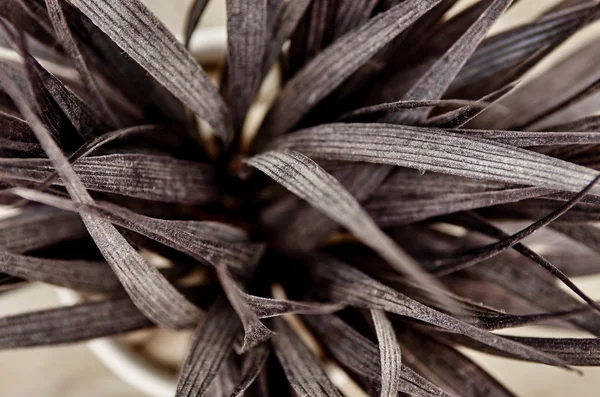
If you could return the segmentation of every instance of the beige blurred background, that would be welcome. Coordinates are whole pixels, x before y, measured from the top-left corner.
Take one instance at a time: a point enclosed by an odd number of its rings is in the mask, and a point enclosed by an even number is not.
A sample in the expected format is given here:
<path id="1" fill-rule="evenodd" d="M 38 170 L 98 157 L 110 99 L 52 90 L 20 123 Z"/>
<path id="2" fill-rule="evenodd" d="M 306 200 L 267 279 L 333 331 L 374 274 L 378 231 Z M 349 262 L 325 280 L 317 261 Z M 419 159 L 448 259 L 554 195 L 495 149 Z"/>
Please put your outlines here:
<path id="1" fill-rule="evenodd" d="M 82 343 L 74 346 L 30 349 L 0 352 L 0 396 L 15 397 L 78 397 L 82 396 L 143 397 L 140 393 L 130 387 L 105 368 Z M 518 395 L 528 397 L 595 397 L 600 395 L 600 369 L 584 369 L 585 376 L 550 367 L 517 362 L 470 352 L 466 352 Z M 53 290 L 48 286 L 35 285 L 18 292 L 0 296 L 0 316 L 18 313 L 45 307 L 59 306 L 59 302 Z M 185 11 L 189 5 L 190 0 L 143 0 L 175 34 L 180 34 Z M 499 30 L 526 21 L 559 1 L 557 0 L 521 0 L 495 29 Z M 224 26 L 224 0 L 213 0 L 201 22 L 203 26 Z M 584 337 L 587 335 L 570 331 L 553 331 L 543 328 L 515 329 L 510 334 L 558 337 Z M 598 28 L 581 33 L 571 45 L 560 49 L 554 58 L 564 56 L 586 39 L 598 37 Z M 600 283 L 593 279 L 575 280 L 588 295 L 600 300 Z M 546 61 L 538 70 L 549 67 L 551 63 Z"/>

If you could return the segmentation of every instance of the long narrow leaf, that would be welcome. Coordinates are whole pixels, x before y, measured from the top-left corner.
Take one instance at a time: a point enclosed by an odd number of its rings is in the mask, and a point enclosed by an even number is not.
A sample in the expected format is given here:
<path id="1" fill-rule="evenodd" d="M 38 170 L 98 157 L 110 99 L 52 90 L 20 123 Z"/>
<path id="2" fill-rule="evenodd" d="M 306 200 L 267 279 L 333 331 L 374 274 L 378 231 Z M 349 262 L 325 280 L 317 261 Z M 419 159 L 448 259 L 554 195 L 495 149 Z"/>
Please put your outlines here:
<path id="1" fill-rule="evenodd" d="M 74 38 L 71 32 L 65 15 L 58 0 L 46 0 L 46 4 L 50 18 L 54 27 L 57 37 L 65 51 L 70 57 L 93 101 L 95 106 L 102 116 L 106 117 L 112 126 L 117 126 L 118 122 L 115 116 L 112 112 L 103 96 L 100 93 L 96 82 L 85 62 Z"/>
<path id="2" fill-rule="evenodd" d="M 473 127 L 483 126 L 488 129 L 519 129 L 515 127 L 526 125 L 546 112 L 595 82 L 600 78 L 600 73 L 594 68 L 596 60 L 600 53 L 600 44 L 592 42 L 571 55 L 537 78 L 531 80 L 522 86 L 512 94 L 505 97 L 497 104 L 505 109 L 515 110 L 513 117 L 508 118 L 504 116 L 505 112 L 494 111 L 493 107 L 473 121 Z"/>
<path id="3" fill-rule="evenodd" d="M 476 105 L 480 104 L 489 103 L 493 104 L 509 93 L 514 90 L 517 85 L 517 82 L 512 82 L 484 96 L 476 101 L 474 105 L 468 106 L 464 106 L 458 109 L 430 118 L 424 123 L 426 126 L 452 128 L 460 128 L 476 117 L 489 107 L 482 108 Z"/>
<path id="4" fill-rule="evenodd" d="M 598 343 L 599 339 L 579 338 L 542 338 L 528 337 L 506 336 L 510 339 L 549 353 L 555 355 L 571 365 L 578 366 L 596 366 L 600 365 L 600 359 Z M 486 353 L 514 359 L 515 357 L 512 355 L 467 339 L 459 335 L 454 335 L 446 334 L 440 337 L 440 341 L 454 346 L 455 342 L 460 344 Z"/>
<path id="5" fill-rule="evenodd" d="M 512 258 L 498 258 L 489 259 L 486 263 L 467 270 L 469 274 L 478 279 L 490 282 L 500 286 L 513 295 L 527 300 L 536 307 L 551 311 L 564 311 L 582 309 L 582 302 L 557 286 L 554 280 L 541 277 L 538 272 L 516 261 Z M 594 311 L 577 315 L 569 319 L 574 325 L 595 335 L 600 334 L 600 319 Z"/>
<path id="6" fill-rule="evenodd" d="M 136 154 L 130 153 L 88 157 L 80 159 L 73 166 L 75 171 L 79 176 L 87 189 L 91 190 L 118 194 L 151 200 L 187 204 L 199 204 L 213 201 L 216 197 L 216 188 L 213 181 L 213 170 L 211 166 L 206 164 L 180 160 L 167 156 L 159 156 L 144 154 Z M 11 179 L 21 179 L 29 181 L 41 182 L 48 178 L 53 171 L 51 161 L 43 159 L 0 159 L 0 177 Z M 61 180 L 55 183 L 65 184 Z"/>
<path id="7" fill-rule="evenodd" d="M 37 108 L 42 118 L 55 137 L 65 137 L 59 141 L 63 144 L 73 128 L 85 139 L 91 138 L 96 133 L 109 129 L 109 123 L 105 122 L 93 108 L 89 106 L 56 77 L 46 70 L 28 51 L 24 37 L 13 32 L 1 21 L 0 28 L 13 47 L 23 58 L 28 82 L 36 103 Z"/>
<path id="8" fill-rule="evenodd" d="M 241 324 L 225 297 L 220 297 L 212 305 L 203 322 L 197 327 L 192 338 L 191 349 L 187 356 L 180 374 L 175 397 L 204 396 L 211 383 L 216 376 L 228 353 L 232 351 L 235 338 L 241 330 Z"/>
<path id="9" fill-rule="evenodd" d="M 553 190 L 541 188 L 519 188 L 515 189 L 495 190 L 490 191 L 447 194 L 431 197 L 422 197 L 376 196 L 365 205 L 366 209 L 380 227 L 393 227 L 408 224 L 438 216 L 501 204 L 512 203 L 531 198 L 543 196 L 553 192 Z"/>
<path id="10" fill-rule="evenodd" d="M 406 109 L 412 109 L 425 107 L 429 107 L 462 105 L 478 107 L 484 108 L 487 104 L 483 103 L 478 103 L 473 101 L 451 100 L 401 100 L 397 101 L 364 107 L 342 114 L 338 119 L 339 121 L 343 121 L 361 116 L 370 115 L 380 113 L 388 113 L 397 112 Z"/>
<path id="11" fill-rule="evenodd" d="M 277 317 L 286 314 L 302 314 L 306 315 L 313 314 L 318 315 L 325 314 L 329 314 L 344 308 L 343 303 L 330 303 L 308 302 L 273 299 L 260 297 L 243 293 L 244 298 L 260 318 L 264 318 Z"/>
<path id="12" fill-rule="evenodd" d="M 227 144 L 232 139 L 232 129 L 229 111 L 216 90 L 203 70 L 191 55 L 139 0 L 117 0 L 109 2 L 98 2 L 94 0 L 69 0 L 74 5 L 152 76 L 198 115 L 209 122 L 214 128 L 217 135 Z"/>
<path id="13" fill-rule="evenodd" d="M 157 323 L 170 328 L 175 328 L 196 323 L 201 315 L 200 309 L 186 299 L 151 265 L 131 246 L 112 224 L 92 216 L 83 215 L 82 219 L 94 241 L 136 305 L 143 313 Z M 0 80 L 21 112 L 29 122 L 32 129 L 60 175 L 65 181 L 68 192 L 77 202 L 88 203 L 94 203 L 77 175 L 60 149 L 47 130 L 23 99 L 18 89 L 8 78 L 5 73 L 0 73 Z"/>
<path id="14" fill-rule="evenodd" d="M 259 169 L 289 190 L 326 214 L 332 219 L 343 225 L 375 250 L 396 269 L 409 275 L 423 285 L 431 284 L 435 285 L 435 280 L 424 277 L 419 265 L 396 245 L 375 224 L 356 200 L 339 182 L 310 159 L 300 153 L 286 150 L 269 152 L 245 160 L 248 164 Z"/>
<path id="15" fill-rule="evenodd" d="M 186 20 L 184 38 L 184 43 L 186 47 L 189 47 L 190 41 L 193 33 L 197 26 L 205 8 L 208 3 L 208 0 L 193 0 L 192 4 L 188 12 Z"/>
<path id="16" fill-rule="evenodd" d="M 23 253 L 74 239 L 83 238 L 87 236 L 85 228 L 79 217 L 70 213 L 49 208 L 44 208 L 39 206 L 35 206 L 25 209 L 16 215 L 3 219 L 0 225 L 0 250 L 7 251 L 16 254 Z"/>
<path id="17" fill-rule="evenodd" d="M 428 71 L 423 74 L 402 98 L 408 100 L 431 99 L 439 99 L 450 85 L 455 77 L 491 27 L 513 0 L 496 0 L 491 2 L 488 8 L 480 14 L 478 18 L 469 28 Z M 386 117 L 384 121 L 398 123 L 402 121 L 410 124 L 421 121 L 429 114 L 429 109 L 414 109 L 405 114 L 392 114 Z"/>
<path id="18" fill-rule="evenodd" d="M 0 252 L 0 271 L 32 281 L 40 281 L 77 290 L 92 292 L 111 292 L 120 289 L 120 283 L 108 265 L 102 262 L 97 262 L 77 260 L 52 260 L 12 254 L 8 252 Z"/>
<path id="19" fill-rule="evenodd" d="M 537 132 L 523 131 L 491 130 L 481 130 L 459 129 L 461 130 L 450 130 L 457 133 L 464 133 L 466 136 L 480 138 L 506 144 L 517 147 L 527 147 L 551 145 L 574 145 L 597 144 L 600 140 L 600 134 L 592 132 L 555 132 L 535 131 Z"/>
<path id="20" fill-rule="evenodd" d="M 163 127 L 151 125 L 143 125 L 121 129 L 109 132 L 87 142 L 74 152 L 69 158 L 69 162 L 74 163 L 80 159 L 85 157 L 107 144 L 116 140 L 132 136 L 139 134 L 157 132 L 161 131 Z M 45 179 L 42 183 L 37 186 L 37 189 L 42 190 L 46 189 L 49 186 L 60 176 L 55 171 Z"/>
<path id="21" fill-rule="evenodd" d="M 235 388 L 229 397 L 237 397 L 242 396 L 258 376 L 265 365 L 271 351 L 269 344 L 263 344 L 251 349 L 244 358 L 244 361 L 242 365 L 242 378 L 239 384 Z"/>
<path id="22" fill-rule="evenodd" d="M 324 346 L 344 367 L 363 378 L 375 389 L 380 384 L 381 374 L 379 357 L 380 355 L 377 345 L 362 335 L 338 317 L 330 315 L 331 316 L 308 316 L 304 319 L 314 332 L 318 335 Z M 449 397 L 448 393 L 428 381 L 402 363 L 399 373 L 401 378 L 399 385 L 399 391 L 421 397 L 435 396 L 440 397 Z"/>
<path id="23" fill-rule="evenodd" d="M 545 338 L 523 337 L 509 337 L 513 340 L 528 345 L 559 357 L 572 365 L 583 366 L 596 366 L 600 365 L 600 340 L 596 338 L 592 339 L 586 338 Z"/>
<path id="24" fill-rule="evenodd" d="M 539 263 L 539 259 L 529 255 L 518 256 L 507 253 L 494 257 L 477 266 L 464 270 L 467 277 L 459 279 L 460 287 L 457 291 L 468 297 L 511 312 L 535 313 L 544 310 L 551 312 L 562 312 L 587 308 L 587 312 L 567 319 L 578 327 L 597 335 L 600 331 L 600 317 L 586 305 L 582 305 L 580 300 L 558 286 L 553 278 L 549 277 L 530 260 L 532 259 Z M 412 228 L 411 233 L 401 233 L 399 242 L 403 243 L 418 258 L 424 256 L 422 262 L 431 265 L 431 259 L 449 257 L 458 254 L 466 242 L 461 238 L 438 232 L 422 233 L 427 230 Z M 474 221 L 475 217 L 455 216 L 447 220 L 461 227 L 498 238 L 484 223 Z M 477 245 L 471 242 L 467 247 Z"/>
<path id="25" fill-rule="evenodd" d="M 587 3 L 547 15 L 538 20 L 509 30 L 493 36 L 483 41 L 481 45 L 470 58 L 452 84 L 450 90 L 453 91 L 469 84 L 503 71 L 521 62 L 542 49 L 544 54 L 569 37 L 575 31 L 587 22 L 593 21 L 598 14 L 592 1 Z"/>
<path id="26" fill-rule="evenodd" d="M 243 344 L 240 349 L 242 353 L 268 340 L 274 333 L 262 323 L 257 315 L 252 309 L 245 297 L 243 291 L 237 286 L 235 281 L 228 270 L 223 266 L 217 266 L 217 272 L 219 280 L 228 299 L 237 314 L 243 325 L 244 331 L 244 339 Z"/>
<path id="27" fill-rule="evenodd" d="M 411 331 L 399 331 L 400 342 L 415 360 L 414 365 L 426 374 L 434 374 L 437 379 L 456 395 L 467 397 L 489 396 L 498 397 L 515 397 L 513 393 L 508 390 L 476 364 L 456 350 L 418 333 Z"/>
<path id="28" fill-rule="evenodd" d="M 416 319 L 456 333 L 462 334 L 478 341 L 529 359 L 535 360 L 540 362 L 564 367 L 564 363 L 553 357 L 522 345 L 516 344 L 500 336 L 484 331 L 415 301 L 390 288 L 385 286 L 370 278 L 358 270 L 338 261 L 323 257 L 313 258 L 316 263 L 314 269 L 316 275 L 329 283 L 329 293 L 332 297 L 340 299 L 343 295 L 346 300 L 357 306 L 371 309 L 375 308 Z"/>
<path id="29" fill-rule="evenodd" d="M 248 277 L 264 250 L 263 244 L 246 242 L 245 234 L 237 228 L 212 222 L 180 221 L 165 220 L 147 217 L 121 207 L 105 203 L 91 204 L 77 204 L 65 199 L 32 190 L 20 189 L 14 189 L 11 191 L 23 198 L 84 215 L 97 217 L 136 232 L 170 247 L 185 253 L 201 261 L 215 266 L 223 264 L 235 271 L 236 275 Z"/>
<path id="30" fill-rule="evenodd" d="M 271 109 L 264 122 L 255 144 L 256 149 L 261 149 L 268 139 L 283 133 L 291 128 L 322 99 L 330 93 L 348 77 L 382 48 L 422 15 L 442 0 L 428 0 L 422 1 L 408 0 L 373 18 L 361 27 L 343 36 L 316 57 L 286 84 L 278 99 Z M 325 71 L 335 71 L 335 73 L 322 73 Z"/>
<path id="31" fill-rule="evenodd" d="M 17 141 L 21 141 L 31 143 L 36 143 L 35 137 L 33 133 L 26 122 L 19 118 L 14 115 L 4 112 L 0 112 L 0 120 L 2 128 L 2 136 L 5 138 Z"/>
<path id="32" fill-rule="evenodd" d="M 272 342 L 275 348 L 275 352 L 284 370 L 289 383 L 300 397 L 318 397 L 329 396 L 340 397 L 339 393 L 335 387 L 327 377 L 320 365 L 310 351 L 286 324 L 282 320 L 276 319 L 276 333 L 273 338 Z"/>
<path id="33" fill-rule="evenodd" d="M 507 145 L 486 140 L 466 137 L 465 135 L 407 126 L 395 126 L 387 124 L 329 124 L 303 130 L 281 139 L 274 145 L 279 149 L 293 149 L 312 157 L 332 160 L 351 161 L 361 161 L 402 166 L 425 171 L 431 171 L 501 182 L 521 184 L 573 192 L 580 192 L 597 174 L 594 170 Z M 591 194 L 598 194 L 600 190 L 595 187 Z"/>
<path id="34" fill-rule="evenodd" d="M 449 274 L 448 270 L 451 268 L 464 268 L 495 256 L 499 254 L 510 246 L 534 261 L 547 271 L 557 278 L 566 286 L 578 296 L 586 302 L 593 308 L 600 310 L 598 305 L 593 299 L 588 296 L 559 269 L 553 265 L 544 258 L 530 249 L 519 243 L 522 239 L 531 234 L 543 226 L 555 220 L 574 205 L 585 193 L 585 189 L 584 191 L 562 206 L 547 216 L 524 229 L 512 235 L 508 235 L 490 224 L 484 224 L 478 229 L 485 231 L 494 237 L 502 239 L 499 242 L 489 245 L 485 248 L 477 248 L 465 254 L 459 255 L 460 259 L 456 258 L 447 261 L 443 260 L 436 263 L 436 274 Z"/>
<path id="35" fill-rule="evenodd" d="M 293 1 L 283 2 L 282 9 L 274 23 L 271 41 L 268 42 L 262 67 L 262 76 L 265 76 L 270 68 L 272 67 L 280 53 L 286 40 L 288 40 L 291 35 L 296 28 L 302 17 L 305 13 L 312 0 L 297 0 Z"/>
<path id="36" fill-rule="evenodd" d="M 267 39 L 267 0 L 227 0 L 227 19 L 228 41 L 227 73 L 225 93 L 229 105 L 232 111 L 233 125 L 236 131 L 241 130 L 247 112 L 256 95 L 261 82 L 263 61 Z"/>
<path id="37" fill-rule="evenodd" d="M 78 342 L 104 336 L 109 336 L 145 328 L 150 328 L 152 324 L 136 307 L 128 297 L 86 303 L 5 317 L 0 320 L 0 349 L 7 349 Z"/>
<path id="38" fill-rule="evenodd" d="M 375 328 L 379 344 L 381 375 L 381 386 L 380 397 L 394 397 L 398 394 L 401 372 L 401 356 L 400 347 L 396 338 L 394 330 L 391 323 L 383 311 L 373 308 L 370 312 Z"/>

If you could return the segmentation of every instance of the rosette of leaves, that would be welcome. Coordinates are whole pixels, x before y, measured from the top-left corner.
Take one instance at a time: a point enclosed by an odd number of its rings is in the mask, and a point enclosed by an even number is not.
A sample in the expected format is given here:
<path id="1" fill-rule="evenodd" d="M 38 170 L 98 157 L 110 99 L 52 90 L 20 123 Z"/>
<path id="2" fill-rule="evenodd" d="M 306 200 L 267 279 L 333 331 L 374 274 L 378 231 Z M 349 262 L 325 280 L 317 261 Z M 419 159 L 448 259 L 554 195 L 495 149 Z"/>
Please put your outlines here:
<path id="1" fill-rule="evenodd" d="M 513 393 L 455 348 L 463 346 L 501 356 L 566 368 L 600 364 L 600 307 L 568 278 L 597 273 L 600 232 L 591 223 L 599 220 L 599 118 L 588 113 L 598 97 L 600 44 L 594 41 L 535 77 L 518 83 L 541 60 L 600 15 L 597 1 L 563 1 L 527 23 L 490 36 L 487 32 L 517 0 L 481 0 L 447 17 L 457 0 L 227 0 L 228 54 L 217 87 L 189 52 L 138 0 L 1 0 L 2 46 L 17 54 L 0 62 L 0 172 L 3 202 L 16 210 L 0 222 L 0 281 L 5 294 L 31 282 L 43 282 L 87 293 L 91 298 L 77 305 L 0 318 L 0 348 L 11 348 L 69 343 L 146 328 L 195 329 L 191 347 L 180 374 L 177 396 L 338 396 L 342 387 L 326 374 L 332 365 L 345 372 L 359 390 L 380 396 L 509 396 Z M 582 339 L 524 338 L 494 334 L 495 330 L 549 321 L 582 329 L 591 335 Z M 281 74 L 282 86 L 253 137 L 246 134 L 250 110 L 265 76 L 276 66 Z M 195 0 L 188 16 L 186 44 L 207 2 Z M 536 246 L 553 245 L 543 256 L 521 241 L 547 225 Z M 147 253 L 166 259 L 170 266 L 156 268 Z M 522 229 L 500 229 L 503 221 L 521 221 Z"/>

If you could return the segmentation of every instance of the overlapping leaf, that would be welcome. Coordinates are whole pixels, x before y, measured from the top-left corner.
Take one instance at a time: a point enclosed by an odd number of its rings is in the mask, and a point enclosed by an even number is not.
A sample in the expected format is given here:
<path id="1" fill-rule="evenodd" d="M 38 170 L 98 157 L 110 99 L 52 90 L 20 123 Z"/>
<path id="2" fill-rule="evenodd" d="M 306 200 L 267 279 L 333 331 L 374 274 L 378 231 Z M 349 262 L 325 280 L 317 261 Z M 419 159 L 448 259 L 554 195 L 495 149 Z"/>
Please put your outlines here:
<path id="1" fill-rule="evenodd" d="M 227 356 L 231 352 L 234 340 L 241 328 L 241 324 L 225 298 L 221 296 L 212 306 L 203 322 L 198 326 L 192 338 L 192 345 L 184 364 L 180 375 L 176 393 L 176 397 L 191 396 L 203 396 L 209 387 Z"/>
<path id="2" fill-rule="evenodd" d="M 431 171 L 501 182 L 535 186 L 566 191 L 577 192 L 584 188 L 597 174 L 594 170 L 532 152 L 523 150 L 504 144 L 481 139 L 467 137 L 463 134 L 405 126 L 395 126 L 387 124 L 346 124 L 340 123 L 320 126 L 303 130 L 279 140 L 274 146 L 280 149 L 293 149 L 312 157 L 331 160 L 354 161 L 363 161 L 384 164 L 390 164 L 417 169 L 423 171 Z M 591 194 L 596 194 L 599 189 L 593 189 Z"/>
<path id="3" fill-rule="evenodd" d="M 106 263 L 89 261 L 73 260 L 55 260 L 32 257 L 12 254 L 8 252 L 2 252 L 0 255 L 0 271 L 4 272 L 13 276 L 20 277 L 32 281 L 40 281 L 77 290 L 93 292 L 110 292 L 120 289 L 120 283 L 110 268 Z"/>
<path id="4" fill-rule="evenodd" d="M 401 371 L 401 356 L 400 347 L 396 338 L 394 330 L 391 323 L 383 311 L 375 308 L 370 311 L 376 332 L 379 345 L 380 357 L 381 378 L 380 395 L 383 397 L 393 397 L 398 394 Z"/>
<path id="5" fill-rule="evenodd" d="M 486 10 L 480 13 L 478 18 L 467 30 L 430 69 L 421 75 L 419 79 L 402 98 L 407 100 L 416 99 L 439 99 L 452 82 L 457 74 L 493 24 L 510 4 L 513 0 L 497 0 L 492 2 Z M 386 122 L 398 123 L 403 121 L 409 124 L 421 121 L 428 113 L 428 109 L 415 109 L 404 115 L 396 113 L 385 117 Z"/>
<path id="6" fill-rule="evenodd" d="M 109 222 L 87 215 L 83 215 L 82 220 L 96 244 L 136 305 L 143 313 L 157 323 L 171 328 L 175 328 L 197 323 L 201 313 L 199 308 L 187 300 L 151 265 L 141 256 Z M 0 79 L 4 87 L 10 94 L 13 100 L 30 124 L 33 131 L 61 177 L 65 180 L 66 186 L 69 193 L 77 202 L 86 203 L 94 203 L 93 199 L 89 195 L 79 178 L 48 131 L 27 104 L 20 94 L 17 87 L 7 78 L 6 74 L 0 74 Z"/>
<path id="7" fill-rule="evenodd" d="M 139 311 L 128 297 L 106 299 L 102 301 L 86 303 L 5 317 L 0 319 L 0 348 L 7 349 L 78 342 L 98 337 L 109 336 L 150 327 L 152 323 Z"/>
<path id="8" fill-rule="evenodd" d="M 13 193 L 17 194 L 23 198 L 89 216 L 94 216 L 136 232 L 170 247 L 185 253 L 203 262 L 215 265 L 220 264 L 226 265 L 240 275 L 248 277 L 264 250 L 263 244 L 247 242 L 244 233 L 237 228 L 212 222 L 180 221 L 164 220 L 145 216 L 115 205 L 105 203 L 95 204 L 78 204 L 65 199 L 31 190 L 21 189 L 14 189 Z"/>
<path id="9" fill-rule="evenodd" d="M 598 1 L 564 0 L 518 27 L 487 35 L 505 9 L 521 1 L 479 0 L 453 13 L 457 0 L 227 0 L 228 53 L 221 71 L 220 95 L 196 61 L 138 0 L 0 0 L 1 47 L 15 49 L 22 60 L 2 59 L 0 78 L 0 202 L 14 205 L 16 213 L 0 221 L 0 294 L 8 294 L 37 280 L 95 294 L 91 303 L 0 318 L 0 347 L 22 347 L 75 342 L 158 325 L 165 328 L 197 328 L 176 390 L 178 396 L 299 395 L 312 396 L 350 394 L 346 387 L 363 388 L 370 396 L 512 396 L 510 381 L 504 387 L 455 349 L 461 345 L 510 358 L 559 366 L 599 364 L 596 339 L 558 339 L 500 336 L 490 331 L 532 324 L 569 325 L 600 336 L 600 320 L 593 301 L 567 277 L 597 273 L 600 234 L 590 222 L 600 221 L 600 188 L 590 185 L 600 167 L 598 121 L 594 115 L 600 79 L 596 68 L 599 47 L 594 41 L 520 85 L 525 73 L 598 16 Z M 260 85 L 277 60 L 283 86 L 270 110 L 259 103 L 245 120 Z M 247 160 L 239 149 L 242 129 L 254 128 L 263 110 L 267 113 Z M 186 46 L 208 2 L 191 1 L 184 38 Z M 342 368 L 352 381 L 341 384 L 324 374 L 329 366 Z M 298 319 L 276 317 L 299 313 L 318 345 L 310 348 Z M 271 298 L 266 292 L 274 285 L 282 285 L 290 299 Z M 187 108 L 210 125 L 220 141 L 216 147 L 204 125 Z M 556 284 L 556 277 L 580 296 L 576 297 Z M 89 233 L 108 263 L 100 261 Z M 512 222 L 541 219 L 527 227 Z M 550 223 L 559 233 L 538 229 Z M 527 247 L 521 240 L 535 231 Z M 257 168 L 279 185 L 249 167 Z"/>
<path id="10" fill-rule="evenodd" d="M 85 228 L 79 217 L 70 213 L 54 209 L 34 206 L 25 209 L 15 215 L 5 218 L 0 224 L 0 246 L 2 250 L 15 254 L 24 253 L 59 243 L 65 241 L 84 238 L 87 236 Z"/>
<path id="11" fill-rule="evenodd" d="M 340 393 L 331 382 L 313 355 L 300 339 L 282 320 L 276 320 L 276 329 L 277 332 L 273 338 L 273 343 L 276 354 L 284 370 L 290 384 L 298 395 L 304 397 L 314 397 L 333 396 L 340 397 Z"/>
<path id="12" fill-rule="evenodd" d="M 206 203 L 214 200 L 216 196 L 216 188 L 214 184 L 214 174 L 212 166 L 206 164 L 179 160 L 167 156 L 143 154 L 125 153 L 81 158 L 74 165 L 74 169 L 80 177 L 86 188 L 90 190 L 111 193 L 157 201 L 193 204 Z M 29 181 L 42 182 L 51 175 L 53 169 L 49 160 L 41 159 L 7 159 L 0 159 L 0 176 L 8 180 L 17 179 Z"/>
<path id="13" fill-rule="evenodd" d="M 256 347 L 247 352 L 243 362 L 241 371 L 242 373 L 242 378 L 239 384 L 235 388 L 230 397 L 235 397 L 242 396 L 247 389 L 259 375 L 265 364 L 269 356 L 271 350 L 269 344 L 264 344 Z"/>
<path id="14" fill-rule="evenodd" d="M 100 93 L 96 82 L 91 72 L 86 64 L 69 27 L 68 22 L 58 0 L 47 0 L 46 4 L 51 21 L 54 26 L 54 30 L 57 34 L 57 38 L 73 62 L 90 96 L 94 102 L 95 107 L 113 126 L 117 126 L 118 122 L 112 112 L 103 96 Z"/>
<path id="15" fill-rule="evenodd" d="M 2 32 L 7 38 L 11 44 L 20 54 L 24 60 L 26 76 L 36 106 L 42 119 L 55 137 L 63 137 L 58 141 L 64 145 L 68 138 L 72 138 L 73 127 L 84 139 L 88 139 L 100 132 L 109 129 L 110 124 L 97 113 L 94 108 L 89 106 L 61 81 L 45 69 L 28 51 L 24 37 L 13 32 L 11 28 L 2 23 Z"/>
<path id="16" fill-rule="evenodd" d="M 452 390 L 454 394 L 473 397 L 482 396 L 510 397 L 515 395 L 485 372 L 482 368 L 454 349 L 414 332 L 400 330 L 399 334 L 402 345 L 406 347 L 409 361 L 424 373 L 431 378 L 435 378 L 438 384 L 444 384 L 446 390 Z"/>
<path id="17" fill-rule="evenodd" d="M 428 284 L 436 285 L 436 281 L 425 276 L 418 264 L 402 250 L 382 231 L 375 224 L 352 195 L 348 193 L 338 181 L 307 157 L 297 152 L 287 150 L 267 152 L 245 161 L 250 165 L 259 169 L 289 190 L 326 214 L 332 219 L 344 226 L 376 251 L 392 265 L 395 269 L 408 275 L 423 285 Z"/>
<path id="18" fill-rule="evenodd" d="M 267 140 L 284 132 L 292 127 L 313 107 L 340 84 L 387 43 L 396 37 L 413 22 L 441 0 L 411 1 L 402 3 L 375 17 L 359 28 L 343 36 L 321 53 L 300 71 L 292 80 L 288 82 L 267 116 L 257 139 L 256 148 L 263 147 Z M 335 73 L 323 73 L 326 69 Z"/>
<path id="19" fill-rule="evenodd" d="M 265 76 L 279 55 L 286 40 L 288 40 L 294 30 L 297 26 L 300 20 L 306 11 L 312 0 L 298 0 L 285 2 L 281 5 L 281 9 L 277 15 L 277 17 L 273 23 L 271 38 L 267 44 L 262 69 L 262 76 Z"/>
<path id="20" fill-rule="evenodd" d="M 344 296 L 347 301 L 359 307 L 376 308 L 404 316 L 420 320 L 447 330 L 451 332 L 461 334 L 480 342 L 525 358 L 553 365 L 564 366 L 562 362 L 553 357 L 522 345 L 516 344 L 500 336 L 487 332 L 423 305 L 382 284 L 370 278 L 358 270 L 342 263 L 328 258 L 321 257 L 312 259 L 319 265 L 314 267 L 317 276 L 327 280 L 330 286 L 329 294 L 336 299 Z"/>
<path id="21" fill-rule="evenodd" d="M 497 80 L 501 81 L 503 72 L 505 73 L 516 66 L 520 73 L 524 72 L 547 54 L 585 24 L 593 22 L 598 16 L 597 5 L 589 1 L 583 1 L 581 5 L 576 4 L 571 7 L 548 14 L 538 20 L 495 35 L 485 40 L 473 55 L 451 86 L 450 91 L 454 91 L 465 85 L 474 83 L 483 79 L 489 79 L 495 75 Z"/>
<path id="22" fill-rule="evenodd" d="M 587 45 L 559 63 L 542 76 L 528 82 L 513 94 L 504 98 L 498 103 L 510 110 L 519 109 L 513 117 L 505 118 L 502 112 L 494 111 L 485 112 L 474 121 L 474 126 L 484 126 L 489 129 L 499 129 L 514 128 L 528 124 L 561 103 L 595 82 L 599 76 L 594 68 L 595 60 L 600 52 L 600 45 L 594 42 Z"/>
<path id="23" fill-rule="evenodd" d="M 91 0 L 69 0 L 74 5 L 151 75 L 186 105 L 213 126 L 217 135 L 226 143 L 230 142 L 232 135 L 232 127 L 229 111 L 202 68 L 177 40 L 139 0 L 120 0 L 107 3 L 101 3 Z"/>
<path id="24" fill-rule="evenodd" d="M 267 0 L 227 0 L 228 53 L 227 64 L 227 75 L 225 87 L 225 96 L 232 111 L 233 125 L 237 131 L 241 130 L 247 112 L 258 90 L 262 76 L 263 60 L 267 42 Z"/>
<path id="25" fill-rule="evenodd" d="M 379 353 L 377 345 L 362 335 L 349 325 L 339 318 L 334 316 L 313 316 L 304 319 L 323 342 L 326 348 L 344 367 L 363 378 L 375 391 L 379 385 L 381 377 L 380 372 Z M 400 373 L 399 391 L 417 396 L 449 396 L 449 394 L 425 379 L 404 364 L 402 364 Z"/>

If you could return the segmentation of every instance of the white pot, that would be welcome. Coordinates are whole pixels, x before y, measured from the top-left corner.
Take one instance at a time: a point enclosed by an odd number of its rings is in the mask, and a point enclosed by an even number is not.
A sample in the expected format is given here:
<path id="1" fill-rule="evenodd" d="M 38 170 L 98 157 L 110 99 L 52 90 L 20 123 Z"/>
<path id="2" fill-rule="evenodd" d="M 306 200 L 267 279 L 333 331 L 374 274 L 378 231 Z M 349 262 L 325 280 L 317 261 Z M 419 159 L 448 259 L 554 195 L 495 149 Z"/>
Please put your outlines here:
<path id="1" fill-rule="evenodd" d="M 177 380 L 172 374 L 152 362 L 145 356 L 133 350 L 123 343 L 113 338 L 101 338 L 87 342 L 87 346 L 101 362 L 117 376 L 130 385 L 141 392 L 151 397 L 171 397 L 175 395 Z M 218 62 L 223 58 L 226 47 L 226 30 L 222 28 L 202 28 L 197 30 L 192 37 L 190 44 L 191 51 L 201 63 L 206 64 Z M 79 303 L 81 298 L 77 292 L 57 287 L 57 294 L 61 303 L 69 305 Z"/>

